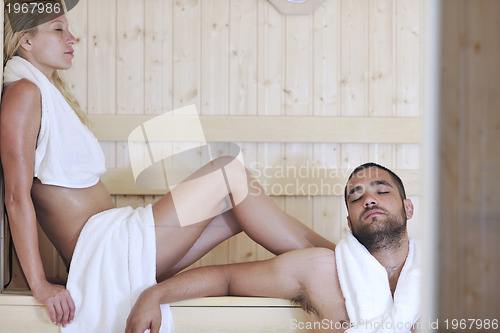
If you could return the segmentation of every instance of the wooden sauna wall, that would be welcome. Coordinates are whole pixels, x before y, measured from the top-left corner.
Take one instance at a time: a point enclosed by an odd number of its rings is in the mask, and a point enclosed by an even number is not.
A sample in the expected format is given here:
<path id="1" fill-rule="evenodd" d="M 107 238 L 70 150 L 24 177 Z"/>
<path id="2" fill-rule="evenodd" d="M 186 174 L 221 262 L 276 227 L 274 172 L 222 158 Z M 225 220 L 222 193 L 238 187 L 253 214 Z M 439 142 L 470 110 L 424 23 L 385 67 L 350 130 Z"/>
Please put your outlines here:
<path id="1" fill-rule="evenodd" d="M 115 1 L 87 0 L 80 2 L 69 14 L 70 23 L 77 40 L 74 64 L 67 77 L 83 108 L 90 114 L 158 114 L 194 103 L 201 115 L 312 116 L 423 117 L 424 2 L 411 0 L 326 0 L 312 14 L 288 16 L 280 13 L 266 0 L 121 0 Z M 246 166 L 263 168 L 310 167 L 324 167 L 349 170 L 364 162 L 374 161 L 395 169 L 421 170 L 421 146 L 417 144 L 316 144 L 246 143 L 242 145 Z M 346 212 L 342 196 L 273 197 L 280 207 L 329 239 L 336 241 L 347 231 Z M 268 258 L 270 254 L 242 234 L 220 245 L 196 264 L 219 264 Z M 127 167 L 129 163 L 126 143 L 103 143 L 108 167 Z M 65 277 L 64 269 L 46 239 L 42 245 L 50 254 L 44 255 L 47 274 Z M 154 196 L 115 196 L 116 204 L 138 206 L 157 200 Z M 411 235 L 417 235 L 419 227 L 419 196 L 412 196 L 418 213 L 409 223 Z"/>
<path id="2" fill-rule="evenodd" d="M 441 154 L 442 163 L 440 187 L 441 191 L 439 295 L 439 306 L 441 322 L 447 319 L 479 319 L 500 320 L 500 288 L 498 284 L 500 276 L 500 151 L 498 145 L 500 138 L 500 23 L 500 2 L 496 0 L 467 1 L 445 0 L 442 9 L 442 112 L 441 131 L 442 135 Z M 482 332 L 492 332 L 498 330 L 466 326 L 466 330 L 459 328 L 453 331 Z"/>

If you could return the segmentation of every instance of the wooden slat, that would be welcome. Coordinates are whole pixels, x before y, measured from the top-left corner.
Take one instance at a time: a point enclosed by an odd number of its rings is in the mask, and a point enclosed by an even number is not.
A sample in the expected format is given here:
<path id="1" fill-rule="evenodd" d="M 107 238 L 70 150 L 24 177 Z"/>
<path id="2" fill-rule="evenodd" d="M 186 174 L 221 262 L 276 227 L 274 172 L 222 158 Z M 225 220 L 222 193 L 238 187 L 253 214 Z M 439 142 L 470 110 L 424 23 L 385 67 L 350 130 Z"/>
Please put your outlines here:
<path id="1" fill-rule="evenodd" d="M 172 307 L 283 307 L 300 308 L 300 306 L 292 304 L 289 300 L 284 299 L 260 297 L 244 297 L 223 296 L 219 297 L 206 297 L 187 300 L 176 302 L 171 304 Z M 10 291 L 0 295 L 0 306 L 5 306 L 9 305 L 14 306 L 39 306 L 43 307 L 43 305 L 35 299 L 29 291 Z"/>
<path id="2" fill-rule="evenodd" d="M 306 317 L 304 311 L 287 300 L 270 298 L 234 297 L 211 297 L 184 301 L 171 304 L 176 333 L 207 332 L 216 332 L 220 333 L 229 332 L 308 332 L 310 331 L 292 327 L 290 323 L 306 322 Z M 7 295 L 0 295 L 0 332 L 60 332 L 60 327 L 51 323 L 46 308 L 33 297 L 28 295 Z"/>
<path id="3" fill-rule="evenodd" d="M 341 45 L 340 49 L 341 69 L 340 85 L 339 90 L 340 96 L 340 115 L 346 117 L 368 117 L 370 114 L 369 110 L 374 107 L 376 103 L 371 103 L 369 89 L 370 82 L 369 78 L 370 70 L 369 62 L 371 53 L 369 42 L 369 2 L 362 0 L 353 0 L 351 1 L 341 1 L 340 9 L 341 15 Z M 378 142 L 371 138 L 362 142 L 348 141 L 340 144 L 340 169 L 352 169 L 361 164 L 368 161 L 369 155 L 369 145 L 357 143 Z M 340 235 L 344 236 L 349 230 L 346 224 L 346 210 L 342 209 L 338 212 L 340 216 L 336 220 L 340 228 Z M 379 132 L 372 127 L 371 135 L 375 135 Z M 390 91 L 385 93 L 390 95 Z"/>
<path id="4" fill-rule="evenodd" d="M 306 316 L 302 309 L 292 308 L 249 308 L 225 307 L 221 308 L 211 307 L 194 307 L 190 308 L 174 307 L 172 309 L 176 333 L 235 333 L 276 332 L 283 333 L 302 332 L 300 333 L 313 332 L 309 329 L 305 329 Z"/>
<path id="5" fill-rule="evenodd" d="M 316 117 L 288 116 L 282 117 L 232 116 L 199 116 L 207 141 L 216 142 L 255 142 L 326 143 L 330 142 L 341 143 L 421 143 L 421 118 L 339 117 Z M 133 129 L 148 120 L 152 119 L 152 116 L 114 115 L 91 115 L 90 119 L 92 124 L 92 130 L 100 141 L 127 141 L 128 136 Z M 199 141 L 191 137 L 190 127 L 195 125 L 197 118 L 192 118 L 191 123 L 184 120 L 182 130 L 174 121 L 164 132 L 166 141 L 179 142 Z"/>
<path id="6" fill-rule="evenodd" d="M 257 65 L 257 77 L 258 81 L 257 92 L 257 104 L 256 111 L 258 116 L 283 116 L 284 108 L 282 108 L 284 101 L 283 85 L 285 74 L 283 55 L 285 45 L 283 33 L 286 22 L 286 17 L 282 15 L 267 1 L 257 1 L 258 12 L 257 19 L 258 19 L 257 26 L 258 30 L 257 41 L 258 54 Z M 256 146 L 257 154 L 255 161 L 257 165 L 276 165 L 283 166 L 285 161 L 284 148 L 286 144 L 278 143 L 259 143 L 254 146 Z M 257 249 L 257 259 L 261 260 L 273 257 L 274 255 L 262 246 L 258 244 Z M 281 210 L 285 209 L 285 197 L 273 197 L 273 201 Z"/>
<path id="7" fill-rule="evenodd" d="M 340 116 L 341 103 L 338 84 L 341 72 L 341 51 L 338 46 L 341 42 L 341 1 L 325 1 L 314 13 L 313 25 L 314 30 L 313 55 L 313 84 L 314 100 L 313 116 Z M 344 209 L 342 196 L 316 196 L 309 200 L 312 204 L 312 214 L 313 230 L 334 243 L 340 238 L 340 225 L 345 223 L 346 219 L 340 219 L 340 214 Z M 339 167 L 341 162 L 340 153 L 340 143 L 313 143 L 313 161 L 332 167 Z"/>
<path id="8" fill-rule="evenodd" d="M 228 20 L 230 28 L 228 50 L 228 74 L 227 81 L 229 89 L 228 102 L 228 110 L 229 116 L 254 116 L 258 114 L 258 55 L 262 50 L 258 45 L 258 1 L 229 1 L 229 13 Z M 257 260 L 257 244 L 245 233 L 240 233 L 227 241 L 227 261 L 232 263 Z M 245 161 L 256 161 L 258 149 L 255 143 L 239 143 Z M 222 255 L 215 262 L 221 263 Z M 216 115 L 224 115 L 224 113 L 217 111 Z M 203 265 L 207 261 L 203 260 Z"/>
<path id="9" fill-rule="evenodd" d="M 269 195 L 278 196 L 309 196 L 342 195 L 347 178 L 352 170 L 334 169 L 309 169 L 305 168 L 287 169 L 276 168 L 273 170 L 251 170 Z M 166 190 L 157 190 L 140 187 L 135 184 L 131 169 L 127 168 L 114 168 L 107 171 L 101 178 L 110 193 L 114 195 L 119 195 L 123 194 L 132 195 L 157 195 L 164 194 Z M 402 179 L 408 195 L 419 195 L 421 192 L 420 186 L 421 180 L 419 170 L 394 170 Z"/>
<path id="10" fill-rule="evenodd" d="M 313 113 L 314 80 L 313 49 L 313 14 L 309 15 L 287 15 L 285 21 L 284 40 L 285 46 L 284 50 L 286 59 L 284 63 L 284 116 L 312 117 Z M 308 197 L 286 195 L 284 201 L 284 209 L 285 213 L 295 218 L 309 228 L 313 227 L 312 205 Z M 292 167 L 292 170 L 305 166 L 313 159 L 313 145 L 309 143 L 297 143 L 292 141 L 285 144 L 284 151 L 286 159 L 284 161 L 285 169 Z M 274 184 L 274 188 L 281 192 L 291 188 L 293 193 L 300 187 L 286 180 L 286 184 Z M 295 135 L 295 131 L 288 130 L 290 135 Z M 308 130 L 314 132 L 315 125 Z M 264 189 L 269 194 L 270 189 Z M 274 131 L 270 127 L 269 132 Z M 288 133 L 285 129 L 283 133 Z"/>

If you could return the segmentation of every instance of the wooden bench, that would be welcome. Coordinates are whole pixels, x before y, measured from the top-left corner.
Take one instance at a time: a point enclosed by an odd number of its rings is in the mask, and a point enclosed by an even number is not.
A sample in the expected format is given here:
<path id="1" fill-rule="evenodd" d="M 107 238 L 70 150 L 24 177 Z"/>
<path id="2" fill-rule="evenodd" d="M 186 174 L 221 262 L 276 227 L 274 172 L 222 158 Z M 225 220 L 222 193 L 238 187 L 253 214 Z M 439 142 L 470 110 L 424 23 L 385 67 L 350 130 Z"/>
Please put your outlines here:
<path id="1" fill-rule="evenodd" d="M 176 333 L 210 332 L 217 333 L 226 333 L 285 332 L 309 332 L 310 330 L 299 329 L 300 325 L 305 325 L 306 321 L 305 315 L 302 309 L 285 300 L 266 298 L 238 297 L 211 297 L 185 301 L 171 304 L 172 311 Z M 5 294 L 0 297 L 0 333 L 23 333 L 27 332 L 34 333 L 54 333 L 59 332 L 60 328 L 52 323 L 44 306 L 35 300 L 32 296 L 16 294 Z"/>

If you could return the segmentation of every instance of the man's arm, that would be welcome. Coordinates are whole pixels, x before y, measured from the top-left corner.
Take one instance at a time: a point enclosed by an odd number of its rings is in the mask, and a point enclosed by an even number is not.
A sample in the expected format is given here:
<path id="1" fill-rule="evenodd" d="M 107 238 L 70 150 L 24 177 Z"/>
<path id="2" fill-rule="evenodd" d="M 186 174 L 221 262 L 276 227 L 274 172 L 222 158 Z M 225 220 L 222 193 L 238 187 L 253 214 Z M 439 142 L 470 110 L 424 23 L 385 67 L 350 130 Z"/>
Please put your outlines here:
<path id="1" fill-rule="evenodd" d="M 127 321 L 127 333 L 143 332 L 147 329 L 151 329 L 151 333 L 158 332 L 161 319 L 159 305 L 192 298 L 229 295 L 238 296 L 258 296 L 288 299 L 300 301 L 301 305 L 307 309 L 312 310 L 311 316 L 317 320 L 324 318 L 338 315 L 335 311 L 336 300 L 329 299 L 336 296 L 335 291 L 329 293 L 328 289 L 334 290 L 338 282 L 335 271 L 329 268 L 335 265 L 333 252 L 327 249 L 315 248 L 292 251 L 269 260 L 263 261 L 219 266 L 201 267 L 181 273 L 146 290 L 142 293 L 131 312 Z"/>

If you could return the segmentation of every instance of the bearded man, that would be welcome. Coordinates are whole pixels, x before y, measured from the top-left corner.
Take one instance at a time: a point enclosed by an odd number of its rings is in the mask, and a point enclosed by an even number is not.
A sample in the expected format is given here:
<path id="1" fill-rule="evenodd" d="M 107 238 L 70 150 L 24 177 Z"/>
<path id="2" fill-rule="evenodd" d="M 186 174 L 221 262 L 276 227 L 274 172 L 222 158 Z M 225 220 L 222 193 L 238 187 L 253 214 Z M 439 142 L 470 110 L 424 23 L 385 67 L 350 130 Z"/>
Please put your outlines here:
<path id="1" fill-rule="evenodd" d="M 406 196 L 402 180 L 389 169 L 374 163 L 366 163 L 356 168 L 349 177 L 344 194 L 348 212 L 347 221 L 351 232 L 337 244 L 335 251 L 323 248 L 310 248 L 288 252 L 268 260 L 248 263 L 201 267 L 181 273 L 148 289 L 142 293 L 131 312 L 127 322 L 127 333 L 143 332 L 150 328 L 152 333 L 159 332 L 161 320 L 160 304 L 169 303 L 191 298 L 228 295 L 272 297 L 289 299 L 300 304 L 307 312 L 308 324 L 301 326 L 311 327 L 314 332 L 413 332 L 417 326 L 420 313 L 419 293 L 420 287 L 420 273 L 417 246 L 408 236 L 407 221 L 413 216 L 414 206 Z M 291 327 L 283 327 L 284 332 Z"/>

